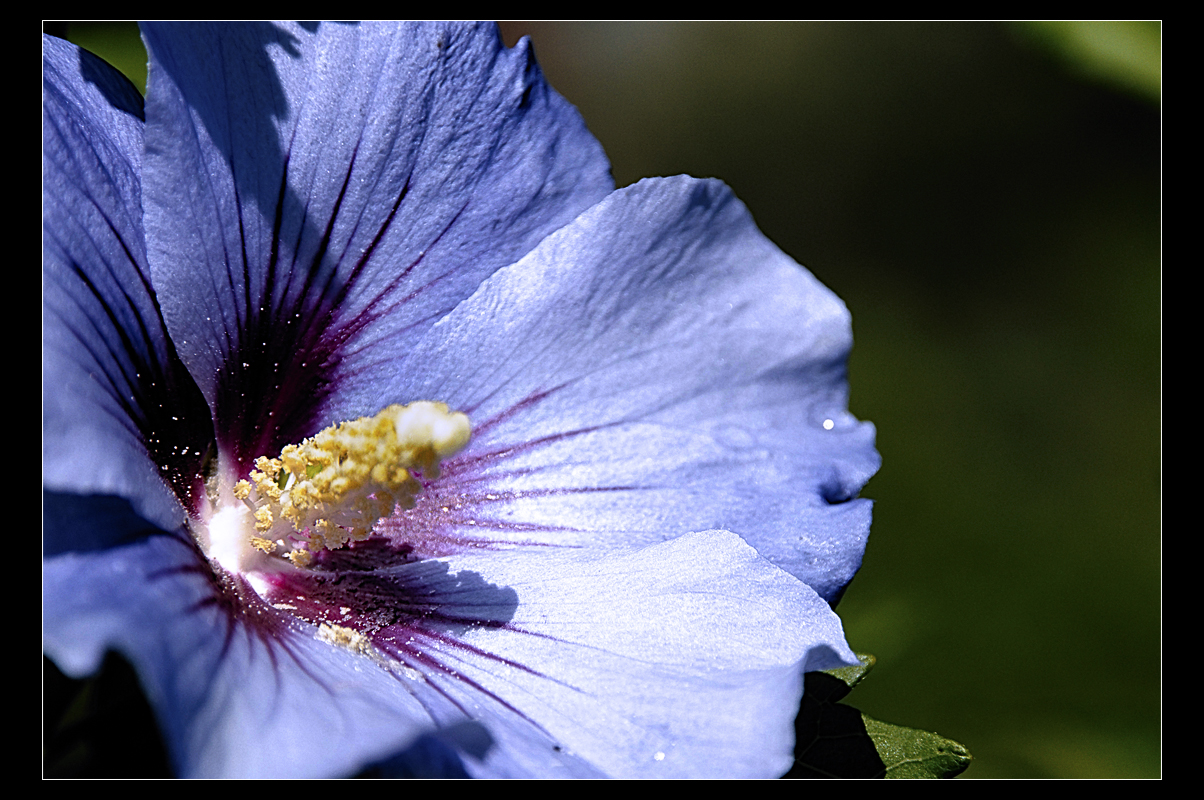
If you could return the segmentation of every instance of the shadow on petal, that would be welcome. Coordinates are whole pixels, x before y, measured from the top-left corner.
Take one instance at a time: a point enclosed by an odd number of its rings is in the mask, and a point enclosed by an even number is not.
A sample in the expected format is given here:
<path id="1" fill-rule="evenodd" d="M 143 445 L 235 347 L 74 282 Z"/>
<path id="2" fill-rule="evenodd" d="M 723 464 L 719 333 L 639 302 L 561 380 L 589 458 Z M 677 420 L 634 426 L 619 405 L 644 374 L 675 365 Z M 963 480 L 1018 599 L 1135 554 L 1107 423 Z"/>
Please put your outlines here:
<path id="1" fill-rule="evenodd" d="M 467 721 L 433 733 L 423 735 L 411 745 L 397 754 L 369 765 L 355 776 L 361 778 L 412 778 L 433 779 L 470 778 L 459 755 L 463 752 L 479 761 L 484 759 L 493 745 L 493 739 L 486 728 L 478 723 Z"/>
<path id="2" fill-rule="evenodd" d="M 80 495 L 43 489 L 43 557 L 50 557 L 69 552 L 94 552 L 133 542 L 150 535 L 163 533 L 158 527 L 148 522 L 135 512 L 129 499 L 110 495 Z"/>

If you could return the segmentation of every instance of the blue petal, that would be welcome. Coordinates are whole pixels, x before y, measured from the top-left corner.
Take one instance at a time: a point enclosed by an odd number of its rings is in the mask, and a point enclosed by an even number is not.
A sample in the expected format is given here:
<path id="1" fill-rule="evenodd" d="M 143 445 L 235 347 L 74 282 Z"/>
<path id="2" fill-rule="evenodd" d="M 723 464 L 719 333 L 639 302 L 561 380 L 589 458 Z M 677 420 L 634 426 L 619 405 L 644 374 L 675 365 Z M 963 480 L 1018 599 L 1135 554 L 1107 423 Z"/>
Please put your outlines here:
<path id="1" fill-rule="evenodd" d="M 212 437 L 207 410 L 169 341 L 149 279 L 142 230 L 140 176 L 142 134 L 141 99 L 131 84 L 100 60 L 60 40 L 44 36 L 43 171 L 43 486 L 57 492 L 105 496 L 133 501 L 135 512 L 163 528 L 177 527 L 185 517 L 178 498 L 193 490 L 205 446 Z M 88 536 L 48 523 L 45 544 L 48 551 L 111 540 L 118 530 L 97 524 Z M 60 533 L 72 540 L 60 543 Z"/>
<path id="2" fill-rule="evenodd" d="M 366 763 L 394 754 L 433 727 L 425 709 L 405 685 L 368 659 L 318 641 L 312 628 L 300 628 L 286 616 L 265 605 L 237 578 L 218 579 L 187 540 L 162 536 L 103 552 L 67 554 L 44 561 L 44 650 L 66 674 L 77 677 L 94 672 L 108 648 L 122 651 L 136 667 L 159 720 L 178 775 L 185 777 L 299 777 L 350 774 Z"/>
<path id="3" fill-rule="evenodd" d="M 470 414 L 475 437 L 413 510 L 387 523 L 397 540 L 575 544 L 646 544 L 692 531 L 719 528 L 735 531 L 768 558 L 834 602 L 859 567 L 870 523 L 870 501 L 853 499 L 878 466 L 872 425 L 857 422 L 847 411 L 845 365 L 851 342 L 849 314 L 836 297 L 759 233 L 744 207 L 719 182 L 679 178 L 647 181 L 617 192 L 550 237 L 521 262 L 496 274 L 421 340 L 399 367 L 405 399 L 436 398 Z"/>
<path id="4" fill-rule="evenodd" d="M 627 777 L 774 777 L 790 769 L 794 742 L 793 723 L 802 689 L 802 672 L 855 663 L 835 613 L 812 590 L 767 562 L 739 538 L 725 531 L 691 534 L 644 549 L 552 549 L 503 553 L 472 553 L 449 558 L 448 588 L 439 593 L 445 615 L 491 622 L 496 595 L 482 586 L 503 586 L 517 595 L 518 606 L 506 625 L 481 624 L 464 628 L 454 640 L 429 640 L 425 657 L 444 668 L 445 678 L 432 673 L 428 679 L 447 688 L 492 734 L 496 745 L 469 771 L 492 776 L 600 774 Z M 423 569 L 418 563 L 397 571 Z"/>
<path id="5" fill-rule="evenodd" d="M 267 777 L 348 774 L 431 737 L 457 750 L 471 774 L 483 776 L 774 776 L 788 770 L 802 671 L 852 663 L 837 617 L 812 590 L 767 563 L 735 535 L 708 531 L 647 548 L 475 554 L 400 566 L 393 571 L 429 574 L 421 591 L 459 624 L 429 624 L 420 659 L 393 661 L 389 649 L 355 652 L 320 641 L 316 630 L 249 596 L 251 589 L 237 579 L 216 580 L 188 541 L 163 536 L 101 553 L 69 554 L 46 560 L 46 652 L 71 676 L 94 671 L 107 648 L 118 648 L 135 664 L 164 728 L 177 769 L 182 776 Z M 519 599 L 508 624 L 494 625 L 490 583 L 507 587 Z M 484 726 L 490 736 L 474 745 L 461 734 L 469 720 Z"/>
<path id="6" fill-rule="evenodd" d="M 150 55 L 145 192 L 149 259 L 169 328 L 214 412 L 221 445 L 244 461 L 346 416 L 373 413 L 396 398 L 392 387 L 380 383 L 376 364 L 390 360 L 496 269 L 512 263 L 611 189 L 607 160 L 573 108 L 547 88 L 526 44 L 507 51 L 492 26 L 374 24 L 149 25 L 143 28 Z M 325 409 L 337 387 L 339 409 Z"/>

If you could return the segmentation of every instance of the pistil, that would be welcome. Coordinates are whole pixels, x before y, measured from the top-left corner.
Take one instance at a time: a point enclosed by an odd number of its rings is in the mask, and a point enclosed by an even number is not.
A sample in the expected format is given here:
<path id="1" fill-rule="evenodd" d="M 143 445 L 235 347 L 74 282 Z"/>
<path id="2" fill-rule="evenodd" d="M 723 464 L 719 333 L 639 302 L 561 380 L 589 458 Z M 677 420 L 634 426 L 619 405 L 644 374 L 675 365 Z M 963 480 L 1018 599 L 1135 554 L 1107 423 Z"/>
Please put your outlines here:
<path id="1" fill-rule="evenodd" d="M 262 552 L 280 554 L 305 567 L 319 549 L 337 549 L 350 541 L 367 539 L 378 520 L 392 513 L 395 507 L 411 508 L 422 487 L 419 475 L 428 482 L 439 477 L 441 462 L 463 449 L 471 436 L 468 417 L 442 403 L 420 401 L 405 405 L 391 405 L 374 416 L 344 422 L 325 429 L 299 444 L 285 446 L 277 458 L 258 457 L 248 479 L 236 482 L 233 495 L 245 504 L 253 524 L 253 533 L 248 530 L 249 545 Z"/>

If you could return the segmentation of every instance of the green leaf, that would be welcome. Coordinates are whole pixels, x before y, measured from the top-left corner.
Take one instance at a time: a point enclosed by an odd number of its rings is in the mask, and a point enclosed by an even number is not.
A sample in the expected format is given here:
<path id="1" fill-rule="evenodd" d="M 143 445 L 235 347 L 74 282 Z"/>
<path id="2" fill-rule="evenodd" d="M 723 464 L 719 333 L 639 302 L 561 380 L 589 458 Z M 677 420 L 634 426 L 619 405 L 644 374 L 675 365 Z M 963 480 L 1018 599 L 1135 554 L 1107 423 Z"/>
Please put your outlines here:
<path id="1" fill-rule="evenodd" d="M 838 678 L 847 686 L 847 690 L 851 690 L 860 683 L 863 678 L 872 670 L 876 663 L 876 659 L 873 655 L 857 653 L 857 657 L 861 663 L 856 666 L 841 668 L 825 671 L 825 674 Z"/>
<path id="2" fill-rule="evenodd" d="M 796 763 L 786 778 L 931 778 L 955 777 L 968 767 L 971 757 L 965 747 L 935 734 L 880 722 L 840 702 L 872 669 L 876 661 L 872 655 L 858 654 L 859 666 L 806 674 L 804 696 L 796 722 Z"/>
<path id="3" fill-rule="evenodd" d="M 961 773 L 969 766 L 972 756 L 964 746 L 937 734 L 881 722 L 861 714 L 868 735 L 873 741 L 878 754 L 884 764 L 886 778 L 951 778 Z"/>

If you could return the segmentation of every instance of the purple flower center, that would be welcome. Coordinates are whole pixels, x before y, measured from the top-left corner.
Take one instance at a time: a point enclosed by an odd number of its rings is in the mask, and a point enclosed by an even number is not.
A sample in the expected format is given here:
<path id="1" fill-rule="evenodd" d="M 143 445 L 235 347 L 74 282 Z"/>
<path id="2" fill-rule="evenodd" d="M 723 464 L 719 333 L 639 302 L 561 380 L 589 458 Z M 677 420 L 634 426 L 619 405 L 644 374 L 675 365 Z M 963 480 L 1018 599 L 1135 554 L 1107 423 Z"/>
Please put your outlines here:
<path id="1" fill-rule="evenodd" d="M 214 603 L 224 606 L 231 617 L 251 626 L 262 639 L 291 651 L 283 632 L 305 622 L 321 641 L 365 656 L 403 681 L 425 681 L 431 672 L 464 681 L 454 664 L 456 652 L 497 658 L 461 641 L 465 629 L 477 627 L 505 627 L 519 605 L 515 590 L 493 585 L 471 571 L 452 572 L 445 562 L 417 554 L 412 539 L 419 538 L 430 509 L 415 509 L 416 537 L 400 535 L 418 494 L 441 476 L 440 462 L 466 446 L 469 436 L 468 418 L 440 403 L 418 402 L 405 406 L 389 406 L 377 415 L 330 427 L 297 446 L 285 446 L 279 459 L 259 458 L 249 480 L 216 480 L 205 521 L 195 524 L 194 535 L 213 568 Z M 460 539 L 458 548 L 447 541 L 433 549 L 455 551 L 468 543 Z M 374 535 L 376 524 L 387 517 L 390 523 Z M 529 673 L 531 669 L 500 659 Z"/>

